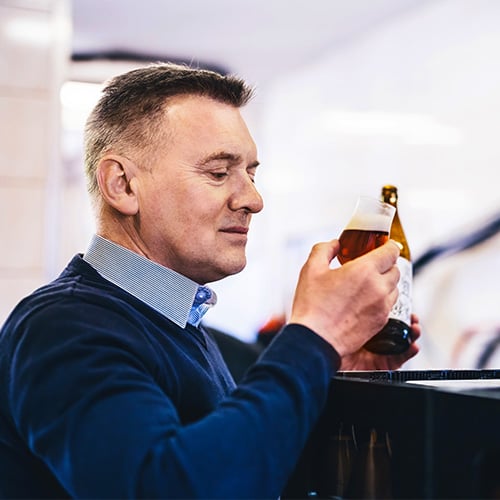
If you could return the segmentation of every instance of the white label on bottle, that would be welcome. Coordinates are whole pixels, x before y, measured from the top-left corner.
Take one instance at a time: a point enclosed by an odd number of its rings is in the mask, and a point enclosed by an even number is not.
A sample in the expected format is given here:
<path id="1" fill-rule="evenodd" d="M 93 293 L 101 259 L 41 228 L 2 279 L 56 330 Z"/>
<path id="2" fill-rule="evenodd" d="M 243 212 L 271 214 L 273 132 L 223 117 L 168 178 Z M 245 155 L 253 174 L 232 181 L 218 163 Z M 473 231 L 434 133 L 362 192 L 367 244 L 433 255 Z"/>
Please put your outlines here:
<path id="1" fill-rule="evenodd" d="M 391 311 L 389 317 L 395 319 L 399 320 L 409 325 L 411 324 L 411 312 L 412 306 L 411 302 L 412 292 L 412 263 L 406 259 L 398 256 L 397 265 L 400 272 L 400 278 L 398 284 L 398 291 L 399 293 L 398 298 Z"/>

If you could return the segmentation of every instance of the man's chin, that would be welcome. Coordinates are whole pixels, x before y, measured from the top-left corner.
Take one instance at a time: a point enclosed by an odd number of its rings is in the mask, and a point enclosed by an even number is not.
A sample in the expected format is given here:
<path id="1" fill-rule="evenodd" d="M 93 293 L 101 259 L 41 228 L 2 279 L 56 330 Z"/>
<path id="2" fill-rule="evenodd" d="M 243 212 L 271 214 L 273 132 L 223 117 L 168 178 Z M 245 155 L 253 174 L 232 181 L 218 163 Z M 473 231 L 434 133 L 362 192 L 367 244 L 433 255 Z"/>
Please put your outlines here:
<path id="1" fill-rule="evenodd" d="M 210 281 L 218 281 L 225 278 L 230 276 L 235 275 L 243 271 L 246 266 L 246 259 L 242 259 L 244 260 L 241 262 L 230 264 L 228 263 L 219 269 L 218 274 L 214 273 L 214 278 Z"/>

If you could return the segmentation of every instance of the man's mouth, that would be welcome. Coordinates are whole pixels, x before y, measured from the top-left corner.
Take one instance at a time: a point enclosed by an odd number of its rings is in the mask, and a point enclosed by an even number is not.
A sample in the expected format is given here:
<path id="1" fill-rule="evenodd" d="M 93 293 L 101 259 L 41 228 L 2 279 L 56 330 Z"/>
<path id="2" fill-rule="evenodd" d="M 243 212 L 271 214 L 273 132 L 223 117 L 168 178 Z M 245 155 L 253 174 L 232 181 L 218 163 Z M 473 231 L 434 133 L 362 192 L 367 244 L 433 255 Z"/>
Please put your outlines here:
<path id="1" fill-rule="evenodd" d="M 227 233 L 238 234 L 246 235 L 248 232 L 248 227 L 244 226 L 230 226 L 232 227 L 228 227 L 221 229 L 221 232 Z"/>

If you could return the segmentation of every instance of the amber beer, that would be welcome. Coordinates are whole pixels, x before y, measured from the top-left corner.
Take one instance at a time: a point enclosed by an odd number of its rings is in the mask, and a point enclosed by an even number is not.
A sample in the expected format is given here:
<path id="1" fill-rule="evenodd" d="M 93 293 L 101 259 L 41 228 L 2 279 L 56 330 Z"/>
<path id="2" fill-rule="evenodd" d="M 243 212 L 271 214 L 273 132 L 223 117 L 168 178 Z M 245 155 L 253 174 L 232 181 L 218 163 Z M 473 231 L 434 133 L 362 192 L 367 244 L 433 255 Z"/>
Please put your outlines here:
<path id="1" fill-rule="evenodd" d="M 382 245 L 388 241 L 390 228 L 395 211 L 395 208 L 389 204 L 370 197 L 359 197 L 356 207 L 352 216 L 342 233 L 339 239 L 340 247 L 339 253 L 337 257 L 340 263 L 343 264 L 368 252 Z"/>
<path id="2" fill-rule="evenodd" d="M 357 229 L 345 229 L 339 239 L 341 247 L 338 257 L 339 262 L 343 264 L 368 252 L 382 245 L 388 241 L 389 237 L 389 233 L 386 231 L 381 231 Z"/>

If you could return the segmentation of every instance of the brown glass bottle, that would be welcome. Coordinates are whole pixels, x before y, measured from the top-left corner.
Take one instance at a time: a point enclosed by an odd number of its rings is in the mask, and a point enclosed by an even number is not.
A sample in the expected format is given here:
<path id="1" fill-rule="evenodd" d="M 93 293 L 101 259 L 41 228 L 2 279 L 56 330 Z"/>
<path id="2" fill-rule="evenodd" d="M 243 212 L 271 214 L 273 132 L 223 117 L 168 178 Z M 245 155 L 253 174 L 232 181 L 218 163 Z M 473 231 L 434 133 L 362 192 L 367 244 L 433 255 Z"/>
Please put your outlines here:
<path id="1" fill-rule="evenodd" d="M 381 200 L 396 207 L 396 212 L 393 219 L 390 234 L 390 238 L 400 243 L 402 247 L 397 264 L 401 274 L 398 286 L 399 295 L 397 300 L 391 311 L 388 322 L 381 331 L 374 336 L 365 346 L 368 350 L 380 354 L 396 354 L 404 352 L 409 347 L 411 340 L 410 332 L 411 316 L 412 267 L 410 249 L 402 226 L 397 208 L 398 194 L 397 188 L 392 185 L 386 185 L 382 187 Z"/>

